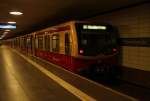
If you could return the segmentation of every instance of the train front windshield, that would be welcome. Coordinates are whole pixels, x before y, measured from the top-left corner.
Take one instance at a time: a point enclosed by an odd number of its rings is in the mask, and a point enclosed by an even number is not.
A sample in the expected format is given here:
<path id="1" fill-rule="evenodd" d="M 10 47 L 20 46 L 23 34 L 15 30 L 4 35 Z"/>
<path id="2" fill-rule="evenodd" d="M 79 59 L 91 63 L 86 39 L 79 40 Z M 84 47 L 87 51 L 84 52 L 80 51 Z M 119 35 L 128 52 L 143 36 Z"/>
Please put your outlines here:
<path id="1" fill-rule="evenodd" d="M 116 39 L 116 34 L 114 32 L 112 27 L 110 26 L 95 25 L 91 24 L 90 25 L 88 24 L 76 24 L 77 33 L 78 41 L 78 50 L 79 54 L 86 56 L 94 56 L 102 54 L 106 55 L 108 54 L 112 54 L 114 50 L 115 51 L 117 46 Z"/>

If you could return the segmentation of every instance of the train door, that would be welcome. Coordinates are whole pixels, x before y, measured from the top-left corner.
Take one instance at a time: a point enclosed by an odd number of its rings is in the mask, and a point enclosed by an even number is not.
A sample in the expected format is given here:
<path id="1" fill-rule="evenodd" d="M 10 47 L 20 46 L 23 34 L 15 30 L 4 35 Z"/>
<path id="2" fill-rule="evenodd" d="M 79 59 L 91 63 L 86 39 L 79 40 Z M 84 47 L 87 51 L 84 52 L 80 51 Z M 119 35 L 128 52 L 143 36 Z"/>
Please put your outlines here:
<path id="1" fill-rule="evenodd" d="M 44 38 L 42 34 L 40 35 L 36 35 L 35 44 L 35 55 L 41 57 L 43 57 L 43 53 L 44 45 Z"/>
<path id="2" fill-rule="evenodd" d="M 57 53 L 59 53 L 60 49 L 60 37 L 58 33 L 57 34 L 53 34 L 52 37 L 52 52 Z"/>
<path id="3" fill-rule="evenodd" d="M 71 55 L 71 48 L 70 37 L 70 33 L 69 32 L 65 32 L 64 36 L 65 38 L 65 55 Z"/>
<path id="4" fill-rule="evenodd" d="M 26 37 L 23 37 L 24 46 L 23 51 L 26 52 L 27 50 L 26 39 Z"/>
<path id="5" fill-rule="evenodd" d="M 23 48 L 23 44 L 24 46 L 23 41 L 24 41 L 22 36 L 20 39 L 20 48 L 22 52 Z"/>
<path id="6" fill-rule="evenodd" d="M 50 46 L 51 42 L 50 39 L 50 35 L 45 35 L 44 37 L 44 41 L 45 49 L 43 49 L 47 52 L 51 51 L 50 50 Z"/>
<path id="7" fill-rule="evenodd" d="M 35 38 L 33 34 L 31 40 L 32 41 L 32 45 L 31 54 L 34 55 L 35 55 Z"/>
<path id="8" fill-rule="evenodd" d="M 65 66 L 68 70 L 73 71 L 72 59 L 71 54 L 71 41 L 70 32 L 69 31 L 65 31 L 64 34 L 64 53 L 65 55 L 64 60 L 66 65 Z"/>
<path id="9" fill-rule="evenodd" d="M 38 36 L 36 35 L 34 40 L 35 44 L 35 51 L 37 51 L 38 47 Z"/>
<path id="10" fill-rule="evenodd" d="M 31 40 L 30 36 L 25 37 L 27 38 L 26 42 L 27 48 L 26 46 L 27 50 L 27 53 L 30 53 L 31 47 Z"/>
<path id="11" fill-rule="evenodd" d="M 30 54 L 33 54 L 33 36 L 31 34 L 30 39 Z"/>

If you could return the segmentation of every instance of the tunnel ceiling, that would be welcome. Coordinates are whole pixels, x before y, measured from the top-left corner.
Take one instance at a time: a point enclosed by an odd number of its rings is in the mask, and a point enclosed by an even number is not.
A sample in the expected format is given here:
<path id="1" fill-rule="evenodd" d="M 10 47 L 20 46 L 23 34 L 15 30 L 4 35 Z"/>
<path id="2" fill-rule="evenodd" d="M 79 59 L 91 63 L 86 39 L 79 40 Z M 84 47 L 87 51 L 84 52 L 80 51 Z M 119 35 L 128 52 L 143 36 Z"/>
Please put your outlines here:
<path id="1" fill-rule="evenodd" d="M 45 27 L 50 26 L 55 24 L 64 22 L 70 20 L 78 20 L 90 17 L 95 15 L 99 15 L 102 13 L 114 10 L 115 9 L 121 8 L 140 3 L 147 1 L 148 0 L 1 0 L 0 3 L 0 23 L 6 23 L 9 21 L 16 21 L 17 28 L 16 29 L 9 32 L 4 38 L 5 39 L 16 36 L 24 34 L 27 34 L 33 31 L 38 30 Z M 12 11 L 19 11 L 23 12 L 23 15 L 19 16 L 10 15 L 9 12 Z M 4 32 L 4 30 L 0 29 L 0 37 Z"/>

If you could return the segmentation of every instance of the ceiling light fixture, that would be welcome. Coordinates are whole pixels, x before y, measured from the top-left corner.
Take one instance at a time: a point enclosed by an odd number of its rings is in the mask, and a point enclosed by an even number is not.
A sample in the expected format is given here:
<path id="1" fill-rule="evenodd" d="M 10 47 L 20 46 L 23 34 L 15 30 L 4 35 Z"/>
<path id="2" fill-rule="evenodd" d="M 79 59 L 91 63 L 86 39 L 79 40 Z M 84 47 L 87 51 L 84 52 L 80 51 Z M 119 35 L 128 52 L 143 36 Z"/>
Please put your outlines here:
<path id="1" fill-rule="evenodd" d="M 0 29 L 16 29 L 16 25 L 12 25 L 8 24 L 9 25 L 0 25 Z"/>
<path id="2" fill-rule="evenodd" d="M 13 12 L 9 12 L 9 14 L 16 15 L 22 15 L 24 13 L 16 11 L 11 11 Z"/>
<path id="3" fill-rule="evenodd" d="M 16 24 L 16 22 L 12 21 L 7 22 L 10 24 Z"/>

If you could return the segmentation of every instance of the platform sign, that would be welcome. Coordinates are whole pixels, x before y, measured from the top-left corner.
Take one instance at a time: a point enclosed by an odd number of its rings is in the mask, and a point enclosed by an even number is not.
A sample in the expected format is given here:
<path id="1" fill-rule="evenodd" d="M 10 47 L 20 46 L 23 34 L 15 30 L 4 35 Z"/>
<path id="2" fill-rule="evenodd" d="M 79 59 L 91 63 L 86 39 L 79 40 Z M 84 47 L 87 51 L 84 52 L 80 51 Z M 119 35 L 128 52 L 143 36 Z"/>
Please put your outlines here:
<path id="1" fill-rule="evenodd" d="M 16 24 L 12 24 L 4 23 L 0 23 L 0 29 L 16 29 Z"/>
<path id="2" fill-rule="evenodd" d="M 125 46 L 129 46 L 142 47 L 150 47 L 150 37 L 145 37 L 141 38 L 120 38 L 119 43 L 120 41 L 120 45 Z"/>

